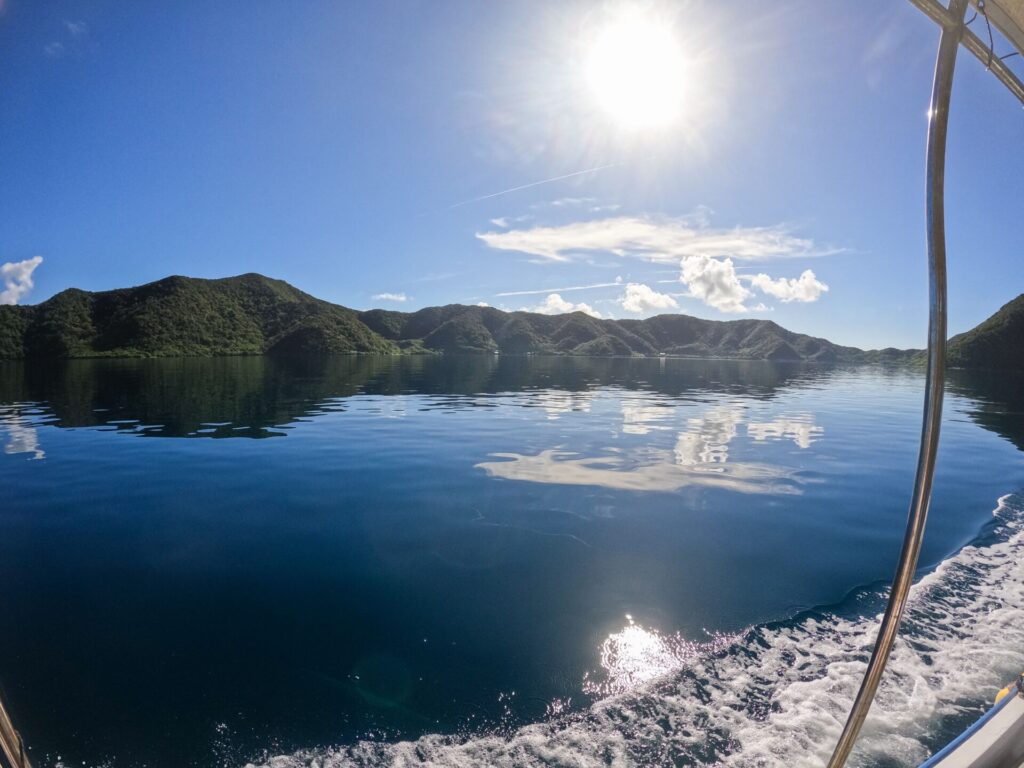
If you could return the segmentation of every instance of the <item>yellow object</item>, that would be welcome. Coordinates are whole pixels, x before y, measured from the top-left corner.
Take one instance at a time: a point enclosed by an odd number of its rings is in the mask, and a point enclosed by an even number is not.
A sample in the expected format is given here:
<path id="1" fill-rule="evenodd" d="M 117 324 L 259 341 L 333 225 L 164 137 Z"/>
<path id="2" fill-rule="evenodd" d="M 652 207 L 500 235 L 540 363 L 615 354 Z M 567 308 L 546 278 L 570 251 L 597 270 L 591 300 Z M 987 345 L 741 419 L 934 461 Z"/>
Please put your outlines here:
<path id="1" fill-rule="evenodd" d="M 997 693 L 994 704 L 997 704 L 1008 695 L 1016 688 L 1018 688 L 1018 682 L 1015 682 L 1008 685 L 1003 688 Z M 1020 681 L 1024 682 L 1024 673 L 1022 673 L 1020 677 Z M 1022 695 L 1024 695 L 1024 687 L 1021 688 Z"/>

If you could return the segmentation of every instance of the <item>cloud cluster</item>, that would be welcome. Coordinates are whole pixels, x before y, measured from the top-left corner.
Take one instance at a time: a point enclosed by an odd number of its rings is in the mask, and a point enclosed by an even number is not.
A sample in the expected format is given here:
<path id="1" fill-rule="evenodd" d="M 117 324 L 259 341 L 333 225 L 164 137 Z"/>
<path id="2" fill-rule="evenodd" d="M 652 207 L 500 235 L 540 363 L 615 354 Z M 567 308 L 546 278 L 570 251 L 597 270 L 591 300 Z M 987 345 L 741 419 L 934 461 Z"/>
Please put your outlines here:
<path id="1" fill-rule="evenodd" d="M 656 310 L 678 309 L 678 304 L 672 296 L 655 291 L 645 284 L 628 283 L 624 292 L 617 300 L 625 311 L 633 313 L 643 313 Z"/>
<path id="2" fill-rule="evenodd" d="M 761 311 L 767 309 L 763 304 L 748 306 L 745 302 L 754 295 L 752 287 L 783 302 L 814 302 L 830 288 L 817 278 L 814 272 L 808 268 L 796 279 L 779 278 L 775 279 L 763 273 L 752 276 L 738 275 L 731 258 L 717 259 L 707 256 L 690 256 L 681 260 L 680 282 L 685 284 L 691 296 L 720 311 L 727 313 L 735 313 L 749 311 Z M 742 281 L 747 281 L 752 288 L 745 287 Z"/>
<path id="3" fill-rule="evenodd" d="M 588 304 L 582 302 L 574 304 L 564 299 L 557 293 L 552 293 L 547 296 L 545 300 L 538 305 L 533 307 L 523 307 L 519 311 L 532 312 L 549 315 L 560 314 L 579 311 L 599 319 L 603 316 Z"/>
<path id="4" fill-rule="evenodd" d="M 508 219 L 499 220 L 506 230 L 477 233 L 477 237 L 491 248 L 528 254 L 541 262 L 568 262 L 597 253 L 641 259 L 648 262 L 680 265 L 679 281 L 686 286 L 687 294 L 724 313 L 734 313 L 767 310 L 763 303 L 748 304 L 758 292 L 787 303 L 817 301 L 829 288 L 808 268 L 797 278 L 775 278 L 767 274 L 743 275 L 737 272 L 736 263 L 820 256 L 838 251 L 818 247 L 812 240 L 795 236 L 785 226 L 717 228 L 711 226 L 709 209 L 701 207 L 688 217 L 665 217 L 616 216 L 555 226 L 512 228 Z M 630 283 L 616 301 L 628 312 L 639 314 L 657 310 L 678 309 L 678 304 L 672 295 L 659 293 L 640 283 Z M 551 204 L 576 205 L 591 202 L 586 198 L 564 198 Z M 600 284 L 575 286 L 563 290 L 608 287 Z M 556 294 L 550 294 L 566 305 L 573 306 Z"/>
<path id="5" fill-rule="evenodd" d="M 2 286 L 0 290 L 0 304 L 13 305 L 18 303 L 34 287 L 33 278 L 34 270 L 44 261 L 40 255 L 20 262 L 10 262 L 0 265 L 0 282 Z"/>
<path id="6" fill-rule="evenodd" d="M 682 258 L 680 279 L 687 287 L 691 296 L 723 312 L 733 313 L 747 311 L 744 301 L 751 296 L 751 292 L 742 285 L 730 258 L 716 259 L 706 255 L 695 255 Z"/>
<path id="7" fill-rule="evenodd" d="M 378 301 L 383 301 L 404 302 L 408 301 L 408 296 L 404 293 L 396 293 L 384 292 L 382 293 L 374 294 L 371 299 Z"/>
<path id="8" fill-rule="evenodd" d="M 765 274 L 759 274 L 749 279 L 751 284 L 763 292 L 787 303 L 795 301 L 800 302 L 812 302 L 817 300 L 823 292 L 827 292 L 830 287 L 818 280 L 812 270 L 807 269 L 796 279 L 789 279 L 783 278 L 773 279 Z"/>
<path id="9" fill-rule="evenodd" d="M 565 262 L 585 253 L 604 252 L 623 257 L 630 256 L 655 262 L 674 263 L 686 256 L 728 257 L 739 260 L 763 260 L 824 255 L 829 252 L 816 248 L 812 240 L 794 236 L 785 227 L 738 227 L 731 229 L 715 229 L 707 226 L 706 216 L 669 218 L 655 218 L 620 216 L 560 225 L 477 233 L 477 237 L 491 248 L 525 253 L 543 260 Z"/>

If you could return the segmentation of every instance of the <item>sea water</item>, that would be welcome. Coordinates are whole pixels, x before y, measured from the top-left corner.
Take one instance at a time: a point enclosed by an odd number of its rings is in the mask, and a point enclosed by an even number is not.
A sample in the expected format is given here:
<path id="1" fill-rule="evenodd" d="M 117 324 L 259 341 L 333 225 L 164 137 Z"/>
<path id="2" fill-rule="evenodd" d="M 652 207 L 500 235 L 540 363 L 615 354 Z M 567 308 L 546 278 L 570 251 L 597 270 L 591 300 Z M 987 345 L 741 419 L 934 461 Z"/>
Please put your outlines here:
<path id="1" fill-rule="evenodd" d="M 728 361 L 481 357 L 288 360 L 253 358 L 0 365 L 0 616 L 0 686 L 36 765 L 182 766 L 567 765 L 819 765 L 834 744 L 864 668 L 902 537 L 920 429 L 922 375 L 913 369 L 839 368 Z M 854 760 L 857 765 L 914 765 L 977 717 L 998 689 L 1024 667 L 1024 502 L 1024 388 L 1010 376 L 952 373 L 938 471 L 921 570 L 906 624 Z"/>

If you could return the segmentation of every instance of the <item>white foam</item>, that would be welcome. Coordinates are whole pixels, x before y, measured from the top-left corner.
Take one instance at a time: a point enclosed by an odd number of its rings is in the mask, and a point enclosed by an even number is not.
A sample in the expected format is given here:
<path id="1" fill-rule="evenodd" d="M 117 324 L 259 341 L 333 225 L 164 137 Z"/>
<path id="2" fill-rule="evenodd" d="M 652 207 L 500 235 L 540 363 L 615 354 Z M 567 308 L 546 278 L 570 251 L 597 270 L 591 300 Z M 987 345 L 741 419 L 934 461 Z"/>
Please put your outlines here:
<path id="1" fill-rule="evenodd" d="M 728 642 L 709 643 L 700 654 L 690 642 L 680 654 L 680 638 L 641 638 L 641 657 L 657 661 L 658 678 L 635 677 L 629 691 L 605 697 L 586 711 L 523 727 L 511 735 L 426 736 L 414 742 L 386 743 L 371 741 L 262 759 L 264 768 L 346 768 L 350 766 L 563 766 L 577 768 L 701 763 L 732 766 L 820 766 L 828 757 L 844 721 L 874 640 L 878 616 L 860 617 L 811 612 L 788 622 L 756 627 Z M 1006 496 L 995 510 L 996 526 L 977 544 L 966 547 L 916 584 L 902 634 L 850 765 L 915 764 L 927 757 L 953 721 L 973 718 L 1001 686 L 1024 668 L 1024 508 L 1021 497 Z M 628 626 L 617 642 L 629 641 L 636 632 Z M 623 664 L 621 649 L 614 645 L 616 664 Z M 862 600 L 877 600 L 877 593 L 864 593 Z"/>

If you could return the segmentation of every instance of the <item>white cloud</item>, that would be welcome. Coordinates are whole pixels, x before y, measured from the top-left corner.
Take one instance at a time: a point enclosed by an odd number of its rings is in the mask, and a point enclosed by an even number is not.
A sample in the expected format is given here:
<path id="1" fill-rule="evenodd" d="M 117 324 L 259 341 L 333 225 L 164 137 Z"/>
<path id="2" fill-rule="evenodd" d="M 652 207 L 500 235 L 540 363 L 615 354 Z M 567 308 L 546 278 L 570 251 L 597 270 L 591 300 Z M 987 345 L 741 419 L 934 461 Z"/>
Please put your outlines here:
<path id="1" fill-rule="evenodd" d="M 560 226 L 543 226 L 499 232 L 477 233 L 477 237 L 491 248 L 527 253 L 545 260 L 566 262 L 583 253 L 604 252 L 623 257 L 628 256 L 656 262 L 674 262 L 685 256 L 728 257 L 739 260 L 762 260 L 823 255 L 830 252 L 816 247 L 812 240 L 795 236 L 781 225 L 769 227 L 738 227 L 731 229 L 712 229 L 707 224 L 707 211 L 701 208 L 694 216 L 671 218 L 633 217 L 624 216 L 576 222 Z"/>
<path id="2" fill-rule="evenodd" d="M 0 288 L 0 304 L 14 305 L 18 303 L 33 287 L 33 273 L 43 260 L 42 256 L 37 256 L 20 262 L 11 262 L 0 265 L 0 281 L 2 281 L 2 288 Z"/>
<path id="3" fill-rule="evenodd" d="M 491 306 L 486 302 L 482 301 L 480 301 L 476 303 L 477 308 L 478 307 L 487 307 Z"/>
<path id="4" fill-rule="evenodd" d="M 761 273 L 748 279 L 752 285 L 767 294 L 779 299 L 785 303 L 794 302 L 812 302 L 820 298 L 821 294 L 829 290 L 829 286 L 818 280 L 812 270 L 807 269 L 796 279 L 789 279 L 783 278 L 773 279 L 768 275 Z"/>
<path id="5" fill-rule="evenodd" d="M 59 57 L 64 54 L 65 48 L 61 42 L 56 41 L 52 41 L 44 46 L 43 50 L 48 57 L 55 58 Z"/>
<path id="6" fill-rule="evenodd" d="M 71 36 L 75 38 L 85 37 L 88 33 L 88 27 L 85 22 L 79 21 L 65 21 L 64 23 L 65 27 Z"/>
<path id="7" fill-rule="evenodd" d="M 573 207 L 596 203 L 598 199 L 591 197 L 565 197 L 553 200 L 549 204 L 554 207 Z"/>
<path id="8" fill-rule="evenodd" d="M 706 304 L 723 312 L 731 313 L 749 311 L 743 302 L 753 294 L 741 284 L 731 259 L 716 259 L 706 255 L 695 255 L 682 258 L 680 281 L 686 285 L 692 297 L 700 299 Z"/>
<path id="9" fill-rule="evenodd" d="M 773 278 L 763 272 L 754 276 L 738 275 L 731 258 L 717 259 L 703 255 L 682 258 L 680 281 L 686 285 L 690 295 L 723 312 L 732 313 L 752 311 L 768 311 L 772 309 L 759 302 L 756 306 L 748 306 L 744 303 L 754 295 L 753 291 L 744 286 L 742 281 L 748 281 L 750 286 L 785 302 L 815 302 L 829 287 L 817 279 L 812 270 L 805 270 L 797 279 Z"/>
<path id="10" fill-rule="evenodd" d="M 662 309 L 678 309 L 678 304 L 672 296 L 655 291 L 645 284 L 628 283 L 625 291 L 617 301 L 626 311 L 634 313 L 642 313 Z"/>
<path id="11" fill-rule="evenodd" d="M 534 307 L 523 307 L 519 311 L 532 312 L 549 315 L 560 314 L 579 311 L 596 318 L 601 318 L 601 314 L 586 303 L 580 303 L 574 304 L 565 300 L 557 293 L 550 293 L 542 303 Z"/>
<path id="12" fill-rule="evenodd" d="M 504 217 L 499 217 L 490 219 L 490 223 L 491 223 L 495 226 L 502 228 L 506 228 L 509 226 L 509 222 L 508 218 Z"/>
<path id="13" fill-rule="evenodd" d="M 383 301 L 404 302 L 408 301 L 408 296 L 404 293 L 394 293 L 384 292 L 372 296 L 372 300 Z"/>

